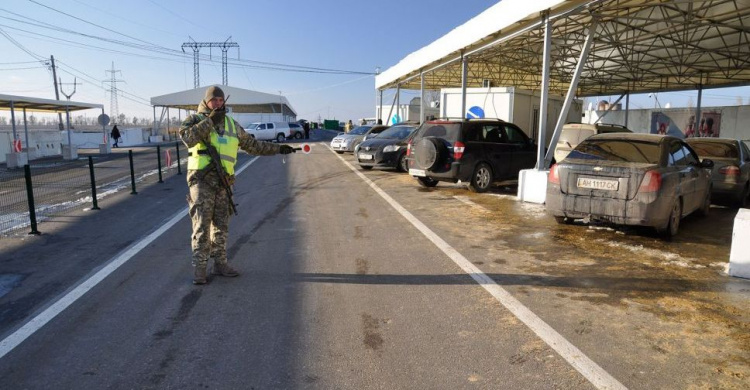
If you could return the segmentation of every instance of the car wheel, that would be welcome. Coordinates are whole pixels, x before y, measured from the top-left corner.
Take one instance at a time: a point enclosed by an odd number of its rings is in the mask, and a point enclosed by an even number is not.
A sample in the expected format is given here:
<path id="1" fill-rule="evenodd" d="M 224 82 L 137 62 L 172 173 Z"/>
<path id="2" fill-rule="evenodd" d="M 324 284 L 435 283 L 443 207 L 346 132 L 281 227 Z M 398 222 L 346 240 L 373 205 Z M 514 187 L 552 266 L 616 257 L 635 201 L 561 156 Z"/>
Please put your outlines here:
<path id="1" fill-rule="evenodd" d="M 680 199 L 676 198 L 674 202 L 672 207 L 667 225 L 659 231 L 665 238 L 669 239 L 675 236 L 678 232 L 681 219 L 682 207 Z"/>
<path id="2" fill-rule="evenodd" d="M 469 184 L 469 189 L 474 192 L 484 192 L 488 190 L 493 180 L 492 181 L 493 176 L 491 168 L 485 163 L 479 163 L 476 167 L 472 176 L 471 180 Z"/>
<path id="3" fill-rule="evenodd" d="M 417 179 L 420 186 L 429 188 L 437 186 L 438 182 L 437 180 L 432 179 L 428 177 L 418 177 Z"/>
<path id="4" fill-rule="evenodd" d="M 712 188 L 709 186 L 708 190 L 707 188 L 707 193 L 701 206 L 699 210 L 698 209 L 698 214 L 702 217 L 706 217 L 709 215 L 711 202 L 711 196 Z"/>
<path id="5" fill-rule="evenodd" d="M 747 183 L 739 198 L 736 203 L 736 204 L 738 208 L 747 208 L 750 203 L 750 183 Z"/>
<path id="6" fill-rule="evenodd" d="M 374 167 L 370 166 L 360 166 L 362 169 L 366 170 L 370 170 Z"/>
<path id="7" fill-rule="evenodd" d="M 303 137 L 303 136 L 301 132 L 297 132 L 296 134 L 295 132 L 294 138 L 297 139 L 302 139 Z"/>
<path id="8" fill-rule="evenodd" d="M 277 133 L 276 141 L 279 143 L 283 142 L 286 139 L 283 133 L 279 133 L 278 135 Z"/>
<path id="9" fill-rule="evenodd" d="M 406 153 L 402 154 L 398 161 L 396 166 L 397 170 L 401 171 L 402 172 L 408 172 L 408 162 L 406 158 L 405 154 Z"/>

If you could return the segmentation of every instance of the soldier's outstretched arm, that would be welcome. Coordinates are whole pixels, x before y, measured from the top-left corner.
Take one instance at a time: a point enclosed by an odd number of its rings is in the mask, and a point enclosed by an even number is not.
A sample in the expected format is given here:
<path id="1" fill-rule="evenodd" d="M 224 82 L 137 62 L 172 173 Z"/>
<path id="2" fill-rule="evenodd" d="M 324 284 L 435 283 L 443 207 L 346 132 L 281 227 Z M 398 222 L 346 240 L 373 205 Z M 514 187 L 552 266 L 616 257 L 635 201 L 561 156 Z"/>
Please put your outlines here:
<path id="1" fill-rule="evenodd" d="M 249 135 L 240 125 L 235 122 L 235 125 L 237 129 L 237 134 L 239 141 L 239 147 L 247 153 L 255 155 L 272 155 L 280 153 L 280 145 L 267 142 L 259 141 Z"/>
<path id="2" fill-rule="evenodd" d="M 180 127 L 179 133 L 182 140 L 189 149 L 203 140 L 209 138 L 214 123 L 206 116 L 201 116 L 194 114 L 187 117 L 182 123 Z"/>

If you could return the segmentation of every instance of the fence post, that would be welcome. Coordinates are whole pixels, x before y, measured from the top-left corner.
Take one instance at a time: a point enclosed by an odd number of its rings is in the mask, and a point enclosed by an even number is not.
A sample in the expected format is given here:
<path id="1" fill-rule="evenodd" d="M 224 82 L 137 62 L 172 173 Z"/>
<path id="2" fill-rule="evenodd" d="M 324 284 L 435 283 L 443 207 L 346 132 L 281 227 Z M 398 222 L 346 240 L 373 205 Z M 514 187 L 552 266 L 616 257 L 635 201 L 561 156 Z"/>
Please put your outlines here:
<path id="1" fill-rule="evenodd" d="M 92 156 L 88 156 L 91 184 L 92 195 L 92 199 L 93 205 L 92 210 L 99 210 L 97 199 L 96 188 L 95 176 L 94 171 L 93 160 Z"/>
<path id="2" fill-rule="evenodd" d="M 128 151 L 129 157 L 130 168 L 131 180 L 131 189 L 132 187 L 131 195 L 137 194 L 136 188 L 136 184 L 134 174 L 133 154 L 132 149 Z"/>
<path id="3" fill-rule="evenodd" d="M 157 150 L 158 170 L 158 176 L 159 178 L 158 183 L 163 183 L 162 176 L 161 154 L 160 151 L 160 145 L 157 145 Z"/>
<path id="4" fill-rule="evenodd" d="M 26 187 L 27 193 L 29 212 L 31 231 L 29 234 L 34 235 L 38 235 L 42 234 L 37 230 L 37 221 L 36 219 L 35 208 L 33 190 L 30 167 L 27 163 L 24 166 Z"/>
<path id="5" fill-rule="evenodd" d="M 177 163 L 178 173 L 176 174 L 180 175 L 182 174 L 181 170 L 180 157 L 180 151 L 179 153 L 180 143 L 178 142 L 175 143 L 176 149 L 176 153 Z"/>

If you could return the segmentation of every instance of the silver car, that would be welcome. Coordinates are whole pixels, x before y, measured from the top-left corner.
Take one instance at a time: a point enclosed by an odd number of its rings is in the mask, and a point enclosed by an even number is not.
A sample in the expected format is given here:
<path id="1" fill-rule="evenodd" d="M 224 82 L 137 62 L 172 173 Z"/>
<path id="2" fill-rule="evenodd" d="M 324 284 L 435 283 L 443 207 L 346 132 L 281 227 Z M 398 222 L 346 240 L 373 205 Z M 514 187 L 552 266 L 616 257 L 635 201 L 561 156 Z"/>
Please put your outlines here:
<path id="1" fill-rule="evenodd" d="M 748 207 L 750 203 L 750 150 L 744 142 L 738 140 L 715 138 L 692 138 L 685 140 L 696 152 L 701 160 L 708 158 L 714 161 L 711 178 L 712 182 L 712 199 L 729 202 L 736 207 Z"/>
<path id="2" fill-rule="evenodd" d="M 654 227 L 662 236 L 671 237 L 677 234 L 681 218 L 696 211 L 703 215 L 708 215 L 711 199 L 710 168 L 714 167 L 711 160 L 705 159 L 701 162 L 693 149 L 682 140 L 672 136 L 626 133 L 594 135 L 581 143 L 562 161 L 552 167 L 548 177 L 546 207 L 559 223 L 567 223 L 575 219 L 599 220 L 616 224 Z"/>
<path id="3" fill-rule="evenodd" d="M 332 139 L 331 144 L 331 148 L 338 153 L 341 154 L 345 152 L 354 152 L 356 147 L 369 135 L 373 135 L 385 130 L 388 126 L 378 125 L 367 125 L 363 126 L 360 126 L 353 129 L 347 133 L 341 133 Z"/>

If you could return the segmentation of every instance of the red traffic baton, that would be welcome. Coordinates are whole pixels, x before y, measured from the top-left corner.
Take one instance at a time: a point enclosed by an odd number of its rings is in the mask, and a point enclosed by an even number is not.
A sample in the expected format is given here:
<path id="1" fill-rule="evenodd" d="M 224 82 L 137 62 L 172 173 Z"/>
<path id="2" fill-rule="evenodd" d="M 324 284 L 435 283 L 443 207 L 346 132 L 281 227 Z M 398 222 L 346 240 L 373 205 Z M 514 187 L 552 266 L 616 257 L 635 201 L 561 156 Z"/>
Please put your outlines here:
<path id="1" fill-rule="evenodd" d="M 294 148 L 294 150 L 298 150 L 303 152 L 305 154 L 309 154 L 311 151 L 311 145 L 306 143 L 300 147 Z"/>

